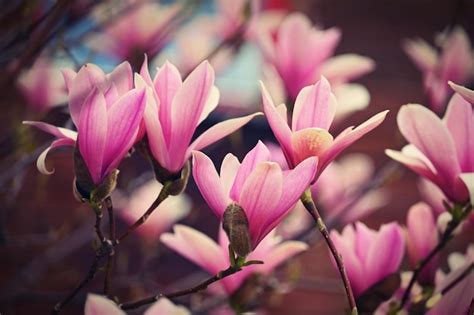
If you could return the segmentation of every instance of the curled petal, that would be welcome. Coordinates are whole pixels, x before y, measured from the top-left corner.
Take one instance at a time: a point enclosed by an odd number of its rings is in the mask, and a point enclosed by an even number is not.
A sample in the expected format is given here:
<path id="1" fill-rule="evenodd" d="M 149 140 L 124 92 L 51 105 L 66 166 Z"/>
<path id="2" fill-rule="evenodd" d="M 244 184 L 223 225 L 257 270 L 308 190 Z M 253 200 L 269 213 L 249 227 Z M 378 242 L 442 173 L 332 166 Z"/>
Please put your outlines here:
<path id="1" fill-rule="evenodd" d="M 65 138 L 61 139 L 59 139 L 52 142 L 51 145 L 40 154 L 37 160 L 37 167 L 39 171 L 43 174 L 48 175 L 54 173 L 54 169 L 50 170 L 47 169 L 45 162 L 48 154 L 51 149 L 56 148 L 62 146 L 73 146 L 75 145 L 75 141 L 71 139 Z"/>

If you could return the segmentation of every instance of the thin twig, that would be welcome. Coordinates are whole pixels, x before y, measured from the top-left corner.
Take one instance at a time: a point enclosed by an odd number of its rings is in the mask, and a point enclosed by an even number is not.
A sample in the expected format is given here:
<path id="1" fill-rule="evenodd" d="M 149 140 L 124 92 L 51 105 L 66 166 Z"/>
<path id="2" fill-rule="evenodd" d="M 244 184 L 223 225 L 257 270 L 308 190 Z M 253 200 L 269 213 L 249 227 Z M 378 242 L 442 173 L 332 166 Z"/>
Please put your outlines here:
<path id="1" fill-rule="evenodd" d="M 442 290 L 441 290 L 440 294 L 444 295 L 447 293 L 457 285 L 466 277 L 473 271 L 474 267 L 474 263 L 471 263 L 465 270 Z"/>
<path id="2" fill-rule="evenodd" d="M 122 304 L 119 306 L 124 310 L 135 309 L 140 307 L 146 305 L 153 303 L 159 300 L 160 298 L 165 297 L 170 299 L 195 293 L 204 290 L 211 284 L 225 278 L 243 269 L 237 266 L 231 266 L 228 268 L 220 272 L 197 285 L 191 288 L 181 290 L 166 294 L 159 293 L 133 302 Z"/>
<path id="3" fill-rule="evenodd" d="M 115 242 L 116 237 L 115 228 L 115 219 L 113 205 L 111 197 L 110 196 L 105 199 L 106 208 L 108 212 L 109 224 L 109 237 L 113 245 Z M 104 295 L 108 295 L 110 286 L 113 268 L 114 263 L 115 251 L 111 250 L 108 257 L 106 267 L 104 282 Z"/>
<path id="4" fill-rule="evenodd" d="M 158 196 L 155 200 L 140 218 L 133 224 L 121 235 L 116 239 L 115 240 L 113 244 L 116 245 L 118 244 L 131 234 L 132 232 L 140 226 L 145 223 L 148 218 L 152 213 L 169 195 L 168 188 L 170 184 L 171 183 L 165 183 L 162 188 Z"/>
<path id="5" fill-rule="evenodd" d="M 405 305 L 408 301 L 412 289 L 419 275 L 423 270 L 430 262 L 446 245 L 452 238 L 454 232 L 463 220 L 459 219 L 457 220 L 452 220 L 446 229 L 437 245 L 433 248 L 430 252 L 417 266 L 414 270 L 412 276 L 408 285 L 402 297 L 401 302 L 397 310 L 401 310 Z M 470 211 L 471 205 L 467 205 L 465 212 Z"/>
<path id="6" fill-rule="evenodd" d="M 311 195 L 311 191 L 308 190 L 302 195 L 301 200 L 306 209 L 310 214 L 314 220 L 319 230 L 326 242 L 337 265 L 341 278 L 342 279 L 352 314 L 357 314 L 357 308 L 353 292 L 343 263 L 342 256 L 338 252 L 334 244 L 331 239 L 326 226 L 320 214 L 316 207 Z"/>

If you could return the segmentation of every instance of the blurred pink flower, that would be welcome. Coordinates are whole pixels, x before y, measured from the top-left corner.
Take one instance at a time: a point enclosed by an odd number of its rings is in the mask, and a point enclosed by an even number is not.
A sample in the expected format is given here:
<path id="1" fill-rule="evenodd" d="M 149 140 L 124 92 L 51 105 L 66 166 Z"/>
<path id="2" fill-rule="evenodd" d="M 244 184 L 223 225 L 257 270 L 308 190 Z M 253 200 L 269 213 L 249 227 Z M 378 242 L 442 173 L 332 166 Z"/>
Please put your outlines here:
<path id="1" fill-rule="evenodd" d="M 422 73 L 425 92 L 428 95 L 431 108 L 436 112 L 440 113 L 444 110 L 447 99 L 452 93 L 447 85 L 448 81 L 452 81 L 464 84 L 474 77 L 474 60 L 472 55 L 473 51 L 468 36 L 461 27 L 456 27 L 450 32 L 443 33 L 435 39 L 440 50 L 439 54 L 434 47 L 430 46 L 428 43 L 421 39 L 411 40 L 406 40 L 404 44 L 404 50 Z"/>
<path id="2" fill-rule="evenodd" d="M 403 258 L 405 245 L 404 242 L 403 229 L 396 223 L 390 223 L 382 225 L 378 231 L 370 229 L 361 222 L 356 222 L 355 228 L 351 225 L 347 225 L 340 235 L 336 230 L 331 231 L 330 235 L 338 251 L 344 258 L 344 262 L 355 296 L 360 296 L 365 290 L 391 274 L 397 272 Z"/>
<path id="3" fill-rule="evenodd" d="M 91 38 L 90 45 L 96 50 L 115 57 L 119 60 L 142 58 L 143 54 L 154 56 L 167 44 L 170 39 L 170 31 L 173 31 L 175 27 L 173 22 L 182 6 L 178 3 L 171 5 L 163 5 L 153 1 L 140 1 L 130 0 L 125 2 L 130 8 L 126 13 L 117 18 L 105 28 L 103 32 Z M 110 5 L 105 5 L 102 11 L 98 10 L 96 17 L 99 24 L 103 20 L 110 19 Z"/>
<path id="4" fill-rule="evenodd" d="M 438 243 L 438 231 L 436 221 L 431 209 L 428 205 L 422 202 L 420 202 L 410 207 L 407 217 L 407 223 L 406 238 L 407 250 L 410 263 L 413 268 L 431 252 Z M 434 280 L 436 269 L 438 266 L 438 255 L 423 269 L 418 278 L 418 282 L 422 284 L 432 284 Z"/>
<path id="5" fill-rule="evenodd" d="M 329 82 L 323 77 L 316 84 L 306 87 L 299 93 L 295 103 L 292 120 L 291 129 L 288 124 L 287 117 L 287 109 L 283 103 L 276 108 L 264 85 L 261 85 L 262 96 L 265 115 L 275 136 L 280 144 L 291 169 L 308 157 L 313 156 L 318 157 L 318 170 L 315 181 L 323 171 L 343 150 L 382 123 L 388 111 L 380 112 L 356 128 L 350 127 L 341 132 L 335 139 L 328 131 L 333 121 L 337 104 L 336 97 L 332 94 Z"/>
<path id="6" fill-rule="evenodd" d="M 84 315 L 127 315 L 122 309 L 120 309 L 116 303 L 109 299 L 100 295 L 92 294 L 88 294 L 86 301 Z M 175 305 L 166 298 L 162 297 L 155 303 L 150 307 L 142 314 L 147 315 L 190 315 L 191 313 L 184 307 Z"/>
<path id="7" fill-rule="evenodd" d="M 456 93 L 449 102 L 446 114 L 442 120 L 424 106 L 416 104 L 403 105 L 397 116 L 397 120 L 400 131 L 410 144 L 406 145 L 401 151 L 386 150 L 386 154 L 395 160 L 403 164 L 415 172 L 436 184 L 452 202 L 465 203 L 469 201 L 470 195 L 474 193 L 474 160 L 471 155 L 474 150 L 474 119 L 472 106 Z"/>
<path id="8" fill-rule="evenodd" d="M 455 286 L 441 297 L 441 298 L 429 311 L 427 315 L 463 314 L 468 314 L 468 310 L 472 302 L 472 288 L 474 288 L 474 272 L 472 272 L 472 267 L 474 263 L 474 246 L 470 245 L 465 255 L 455 253 L 450 255 L 448 259 L 451 271 L 449 274 L 445 275 L 441 272 L 438 273 L 434 295 L 438 294 L 445 288 L 458 278 L 467 268 L 471 268 L 471 272 Z"/>
<path id="9" fill-rule="evenodd" d="M 172 225 L 186 216 L 191 211 L 191 202 L 188 196 L 181 194 L 176 196 L 170 196 L 164 200 L 147 220 L 145 224 L 141 225 L 137 232 L 141 236 L 146 240 L 153 242 L 159 239 L 161 234 L 169 230 Z M 163 185 L 155 180 L 150 180 L 133 191 L 130 198 L 122 198 L 119 207 L 122 209 L 116 213 L 130 224 L 135 223 L 143 214 L 145 209 L 155 200 Z"/>
<path id="10" fill-rule="evenodd" d="M 145 106 L 145 90 L 132 89 L 131 70 L 129 63 L 121 63 L 114 71 L 107 75 L 97 66 L 90 64 L 83 66 L 77 74 L 70 69 L 63 72 L 68 90 L 69 108 L 72 120 L 77 127 L 78 133 L 67 129 L 54 126 L 40 122 L 25 121 L 24 124 L 31 125 L 51 134 L 58 138 L 40 156 L 37 163 L 39 170 L 46 174 L 50 174 L 45 165 L 46 156 L 50 149 L 61 146 L 74 146 L 77 138 L 80 152 L 86 164 L 94 184 L 100 184 L 105 177 L 117 166 L 131 147 L 136 139 Z"/>
<path id="11" fill-rule="evenodd" d="M 354 54 L 347 54 L 333 57 L 335 49 L 340 40 L 341 34 L 339 29 L 333 28 L 326 30 L 322 30 L 312 26 L 311 21 L 304 15 L 300 13 L 291 13 L 282 21 L 274 37 L 271 32 L 261 32 L 259 42 L 266 60 L 275 67 L 284 83 L 285 89 L 289 98 L 294 100 L 302 88 L 318 80 L 323 74 L 333 85 L 341 85 L 351 80 L 366 74 L 374 69 L 374 62 L 369 58 Z"/>
<path id="12" fill-rule="evenodd" d="M 136 87 L 147 87 L 147 105 L 144 116 L 149 146 L 154 157 L 160 166 L 171 172 L 179 172 L 191 155 L 191 150 L 200 150 L 232 133 L 240 128 L 260 113 L 253 114 L 220 122 L 203 133 L 191 143 L 192 138 L 198 125 L 217 107 L 219 98 L 219 91 L 214 85 L 214 71 L 207 61 L 202 62 L 183 82 L 177 68 L 167 61 L 160 69 L 152 82 L 145 59 L 140 75 L 135 76 Z"/>
<path id="13" fill-rule="evenodd" d="M 317 162 L 315 158 L 309 158 L 298 165 L 295 169 L 288 171 L 283 171 L 277 163 L 270 162 L 271 154 L 261 141 L 246 155 L 241 164 L 234 155 L 228 154 L 223 160 L 219 176 L 210 158 L 198 151 L 193 153 L 193 176 L 198 187 L 207 203 L 214 212 L 218 218 L 222 219 L 224 212 L 229 205 L 235 203 L 242 207 L 248 219 L 252 249 L 255 249 L 262 239 L 279 224 L 297 202 L 302 194 L 308 187 L 316 172 Z"/>
<path id="14" fill-rule="evenodd" d="M 66 103 L 67 99 L 67 93 L 65 83 L 60 71 L 52 61 L 45 57 L 39 57 L 33 65 L 33 66 L 21 75 L 17 83 L 17 85 L 30 107 L 36 111 L 47 111 L 54 106 L 60 105 Z"/>
<path id="15" fill-rule="evenodd" d="M 226 234 L 221 227 L 219 231 L 219 239 L 217 243 L 206 235 L 192 228 L 182 225 L 174 225 L 174 233 L 166 233 L 161 236 L 161 241 L 169 247 L 196 264 L 211 274 L 216 274 L 221 271 L 227 269 L 230 265 L 228 249 L 229 241 Z M 211 289 L 218 293 L 222 288 L 225 294 L 230 295 L 235 292 L 248 277 L 254 273 L 258 273 L 266 275 L 270 273 L 280 264 L 284 262 L 293 256 L 307 249 L 306 243 L 295 241 L 288 241 L 282 242 L 281 238 L 274 235 L 274 233 L 269 233 L 258 245 L 253 252 L 249 254 L 247 260 L 259 260 L 264 261 L 264 264 L 247 266 L 237 273 L 223 279 L 215 284 L 211 285 Z"/>

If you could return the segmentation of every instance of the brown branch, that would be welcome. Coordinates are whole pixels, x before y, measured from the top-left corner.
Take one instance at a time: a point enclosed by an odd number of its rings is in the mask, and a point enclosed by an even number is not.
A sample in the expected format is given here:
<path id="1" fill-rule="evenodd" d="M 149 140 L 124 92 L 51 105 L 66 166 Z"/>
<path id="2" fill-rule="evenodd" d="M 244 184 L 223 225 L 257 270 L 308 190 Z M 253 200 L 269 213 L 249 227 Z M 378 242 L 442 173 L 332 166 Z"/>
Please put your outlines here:
<path id="1" fill-rule="evenodd" d="M 301 200 L 306 209 L 310 214 L 314 220 L 321 234 L 326 242 L 337 265 L 341 278 L 343 282 L 350 308 L 352 314 L 357 314 L 357 308 L 353 292 L 343 263 L 342 256 L 338 252 L 332 240 L 331 239 L 326 226 L 323 220 L 316 207 L 311 195 L 311 191 L 308 190 L 302 195 Z"/>
<path id="2" fill-rule="evenodd" d="M 146 305 L 153 303 L 159 300 L 160 298 L 165 297 L 170 299 L 191 294 L 204 290 L 211 284 L 216 282 L 238 272 L 243 269 L 237 266 L 231 266 L 228 268 L 220 272 L 197 285 L 191 288 L 181 290 L 166 294 L 159 293 L 136 301 L 119 305 L 123 310 L 135 309 L 140 307 Z"/>
<path id="3" fill-rule="evenodd" d="M 135 230 L 143 224 L 145 223 L 148 218 L 153 212 L 169 195 L 168 189 L 170 184 L 170 182 L 166 182 L 163 186 L 158 196 L 155 200 L 140 218 L 133 224 L 121 235 L 113 242 L 114 246 L 117 245 L 127 237 Z"/>
<path id="4" fill-rule="evenodd" d="M 457 285 L 466 277 L 473 271 L 474 267 L 474 263 L 471 263 L 465 270 L 442 290 L 441 291 L 440 293 L 443 295 L 447 294 L 447 293 Z"/>
<path id="5" fill-rule="evenodd" d="M 115 219 L 113 205 L 111 197 L 110 196 L 105 199 L 105 202 L 109 219 L 109 237 L 112 245 L 115 243 L 116 236 L 115 229 Z M 108 295 L 110 286 L 113 268 L 115 254 L 114 250 L 111 250 L 108 257 L 106 267 L 104 282 L 104 295 Z"/>

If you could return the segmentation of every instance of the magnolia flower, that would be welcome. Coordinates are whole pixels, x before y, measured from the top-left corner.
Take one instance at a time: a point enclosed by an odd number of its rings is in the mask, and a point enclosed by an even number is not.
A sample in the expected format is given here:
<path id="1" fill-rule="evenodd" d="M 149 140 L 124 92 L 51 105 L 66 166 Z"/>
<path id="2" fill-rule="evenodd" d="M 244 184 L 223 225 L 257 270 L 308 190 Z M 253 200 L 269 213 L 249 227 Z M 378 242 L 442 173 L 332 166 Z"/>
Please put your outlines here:
<path id="1" fill-rule="evenodd" d="M 348 105 L 360 108 L 367 106 L 369 100 L 367 90 L 361 85 L 348 85 L 349 91 L 343 91 L 346 82 L 361 76 L 373 70 L 375 65 L 373 61 L 369 58 L 354 54 L 346 54 L 333 57 L 334 51 L 340 40 L 341 34 L 339 29 L 333 28 L 326 30 L 322 30 L 312 26 L 311 21 L 304 15 L 300 13 L 292 13 L 285 18 L 279 27 L 275 37 L 270 32 L 262 33 L 260 37 L 260 45 L 267 62 L 275 67 L 284 83 L 285 89 L 290 99 L 294 100 L 302 89 L 318 80 L 323 75 L 333 84 L 340 88 L 335 88 L 339 93 L 352 96 L 347 99 Z"/>
<path id="2" fill-rule="evenodd" d="M 427 315 L 461 314 L 468 314 L 469 307 L 472 303 L 472 289 L 474 286 L 474 272 L 472 272 L 474 261 L 474 246 L 470 245 L 465 255 L 457 253 L 451 254 L 448 260 L 451 271 L 449 274 L 445 275 L 440 271 L 437 275 L 435 293 L 434 291 L 434 296 L 441 294 L 442 290 L 451 284 L 460 276 L 465 272 L 467 268 L 471 268 L 471 271 L 455 286 L 446 293 L 440 296 L 440 300 L 431 308 Z"/>
<path id="3" fill-rule="evenodd" d="M 204 154 L 197 151 L 193 153 L 193 176 L 200 191 L 207 203 L 218 218 L 222 219 L 228 206 L 236 204 L 242 208 L 245 213 L 248 223 L 252 249 L 255 249 L 265 236 L 279 224 L 296 203 L 302 194 L 308 187 L 316 172 L 317 162 L 315 158 L 308 158 L 292 170 L 284 172 L 277 163 L 270 162 L 271 154 L 264 144 L 260 142 L 246 155 L 241 164 L 234 155 L 228 154 L 223 160 L 219 176 L 211 160 Z"/>
<path id="4" fill-rule="evenodd" d="M 340 234 L 336 231 L 331 231 L 330 235 L 338 251 L 344 258 L 344 262 L 352 288 L 356 297 L 360 296 L 367 289 L 391 274 L 397 272 L 404 254 L 404 238 L 402 228 L 396 223 L 383 224 L 378 231 L 370 229 L 361 222 L 356 222 L 355 228 L 351 225 L 347 225 Z"/>
<path id="5" fill-rule="evenodd" d="M 183 82 L 177 68 L 168 62 L 161 67 L 152 82 L 145 60 L 141 70 L 141 75 L 136 74 L 135 81 L 137 87 L 146 87 L 148 92 L 147 105 L 144 116 L 149 147 L 153 156 L 161 167 L 172 173 L 178 173 L 190 157 L 192 150 L 200 150 L 232 133 L 247 123 L 259 113 L 220 122 L 203 133 L 191 143 L 192 138 L 198 125 L 217 107 L 219 96 L 219 91 L 214 85 L 214 71 L 207 61 L 201 63 Z"/>
<path id="6" fill-rule="evenodd" d="M 119 60 L 140 58 L 145 54 L 152 56 L 156 55 L 168 42 L 170 38 L 170 32 L 173 28 L 172 23 L 182 6 L 181 4 L 167 5 L 162 5 L 153 1 L 138 1 L 130 0 L 126 3 L 131 9 L 122 9 L 127 11 L 105 28 L 103 33 L 95 36 L 91 39 L 90 43 L 93 48 L 99 51 L 115 57 Z M 95 16 L 100 21 L 111 17 L 104 17 L 100 12 Z M 110 13 L 110 6 L 105 6 L 106 13 Z"/>
<path id="7" fill-rule="evenodd" d="M 403 105 L 397 116 L 397 120 L 400 131 L 410 144 L 404 147 L 401 152 L 386 149 L 386 154 L 395 160 L 400 162 L 420 175 L 426 178 L 438 186 L 450 201 L 464 204 L 470 200 L 469 192 L 474 193 L 474 160 L 471 155 L 474 150 L 474 119 L 472 106 L 460 96 L 455 94 L 449 102 L 446 114 L 442 120 L 424 106 L 416 104 Z"/>
<path id="8" fill-rule="evenodd" d="M 161 203 L 155 211 L 156 212 L 147 219 L 146 223 L 137 229 L 137 233 L 147 240 L 154 241 L 158 239 L 160 235 L 168 230 L 176 222 L 187 216 L 191 208 L 191 202 L 188 196 L 181 194 L 176 196 L 170 196 Z M 132 192 L 130 199 L 126 199 L 121 201 L 122 206 L 118 207 L 122 209 L 116 213 L 130 224 L 135 223 L 143 214 L 143 209 L 146 209 L 155 200 L 158 193 L 162 189 L 163 185 L 155 180 L 150 180 Z"/>
<path id="9" fill-rule="evenodd" d="M 430 208 L 427 204 L 421 202 L 412 206 L 409 210 L 407 217 L 407 222 L 406 241 L 408 254 L 410 262 L 413 268 L 431 252 L 438 243 L 438 231 L 436 221 Z M 438 265 L 438 257 L 434 257 L 431 261 L 423 270 L 418 277 L 418 281 L 423 284 L 429 284 L 433 283 L 436 269 Z"/>
<path id="10" fill-rule="evenodd" d="M 127 315 L 122 309 L 120 309 L 116 303 L 102 296 L 94 294 L 88 294 L 87 299 L 85 304 L 85 308 L 84 315 Z M 189 310 L 182 306 L 178 306 L 174 304 L 166 298 L 162 297 L 142 314 L 144 315 L 189 315 L 191 314 Z"/>
<path id="11" fill-rule="evenodd" d="M 31 68 L 26 72 L 22 74 L 17 83 L 19 89 L 25 98 L 29 106 L 37 111 L 46 111 L 54 106 L 64 104 L 67 100 L 67 93 L 63 78 L 58 68 L 49 60 L 45 57 L 38 58 Z"/>
<path id="12" fill-rule="evenodd" d="M 318 169 L 315 181 L 332 160 L 347 147 L 383 122 L 388 111 L 379 113 L 357 127 L 348 127 L 335 138 L 328 131 L 334 118 L 337 102 L 335 97 L 331 92 L 330 83 L 323 77 L 317 83 L 301 90 L 296 99 L 292 120 L 291 130 L 287 121 L 286 106 L 282 104 L 276 107 L 262 82 L 261 88 L 264 110 L 272 131 L 280 144 L 289 166 L 293 168 L 306 158 L 313 156 L 318 158 Z"/>
<path id="13" fill-rule="evenodd" d="M 404 50 L 422 73 L 423 77 L 423 82 L 425 91 L 429 98 L 430 105 L 434 111 L 440 113 L 444 108 L 446 100 L 452 93 L 447 85 L 448 81 L 453 81 L 462 84 L 467 83 L 470 79 L 474 77 L 474 60 L 472 56 L 472 49 L 468 36 L 461 27 L 456 27 L 449 33 L 442 34 L 437 39 L 437 44 L 441 50 L 439 54 L 435 49 L 422 39 L 408 40 L 404 43 Z"/>
<path id="14" fill-rule="evenodd" d="M 192 228 L 181 225 L 174 225 L 174 233 L 166 233 L 161 236 L 161 241 L 169 247 L 196 264 L 211 274 L 216 274 L 221 271 L 227 269 L 230 265 L 228 246 L 229 242 L 226 233 L 220 228 L 218 244 L 206 235 Z M 248 256 L 248 260 L 259 260 L 264 261 L 264 264 L 246 266 L 242 270 L 210 286 L 214 289 L 229 295 L 235 292 L 243 283 L 248 277 L 255 273 L 258 273 L 266 275 L 270 273 L 279 265 L 287 260 L 291 257 L 307 249 L 307 244 L 297 241 L 288 241 L 282 242 L 281 238 L 277 237 L 274 233 L 269 233 L 258 245 L 252 253 Z"/>
<path id="15" fill-rule="evenodd" d="M 45 159 L 50 149 L 62 146 L 74 146 L 78 138 L 78 148 L 86 165 L 92 182 L 96 185 L 100 184 L 109 173 L 116 168 L 133 144 L 138 134 L 138 129 L 145 106 L 145 91 L 141 89 L 132 89 L 131 70 L 129 63 L 123 63 L 108 75 L 104 74 L 100 68 L 92 64 L 84 65 L 76 75 L 72 70 L 64 72 L 65 79 L 69 94 L 69 108 L 72 120 L 77 128 L 78 132 L 40 122 L 24 121 L 25 124 L 32 125 L 59 138 L 39 156 L 37 164 L 38 168 L 42 173 L 51 174 L 45 166 Z"/>

